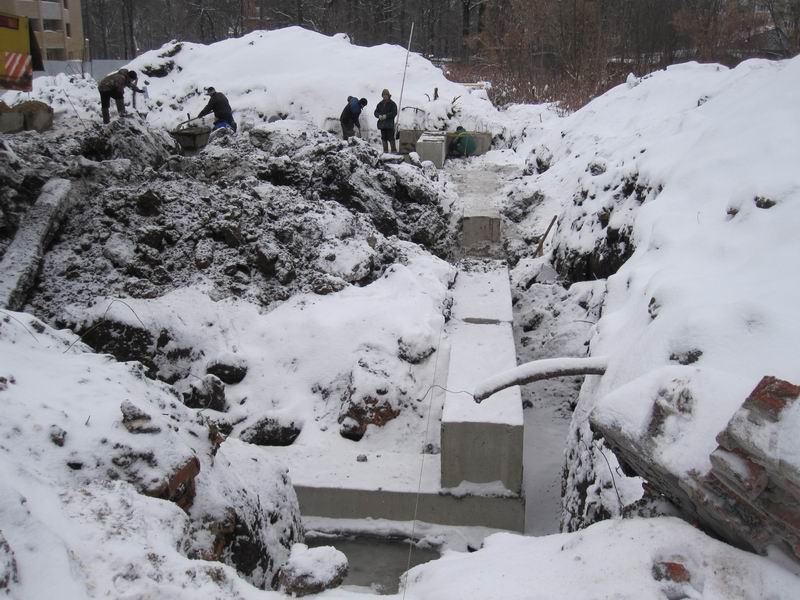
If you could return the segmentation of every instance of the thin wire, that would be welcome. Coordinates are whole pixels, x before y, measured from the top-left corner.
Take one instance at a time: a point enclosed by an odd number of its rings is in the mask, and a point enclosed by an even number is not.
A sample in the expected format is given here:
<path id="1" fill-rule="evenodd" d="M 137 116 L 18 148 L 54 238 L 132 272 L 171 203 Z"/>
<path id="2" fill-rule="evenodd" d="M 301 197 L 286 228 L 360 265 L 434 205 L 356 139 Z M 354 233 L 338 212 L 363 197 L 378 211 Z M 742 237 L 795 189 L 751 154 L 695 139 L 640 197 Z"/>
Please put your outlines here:
<path id="1" fill-rule="evenodd" d="M 604 459 L 607 465 L 609 472 L 611 476 L 613 486 L 618 500 L 619 506 L 621 512 L 624 506 L 621 496 L 617 487 L 613 471 L 607 458 L 605 454 L 601 448 L 593 443 L 592 448 L 596 449 L 601 455 Z M 587 450 L 587 452 L 591 453 L 591 451 L 586 443 L 583 439 L 578 440 L 582 443 Z"/>
<path id="2" fill-rule="evenodd" d="M 147 327 L 132 307 L 124 301 L 120 299 L 113 299 L 109 304 L 98 322 L 86 331 L 67 347 L 64 353 L 68 352 L 68 351 L 90 333 L 104 322 L 111 307 L 116 303 L 120 303 L 127 307 L 132 312 L 144 329 L 147 329 Z"/>
<path id="3" fill-rule="evenodd" d="M 29 334 L 35 341 L 41 345 L 41 341 L 32 333 L 24 323 L 5 310 L 0 310 L 0 312 L 7 316 L 8 318 L 12 319 L 21 325 Z"/>
<path id="4" fill-rule="evenodd" d="M 426 453 L 424 451 L 425 444 L 427 443 L 431 419 L 433 400 L 433 396 L 431 393 L 428 405 L 428 412 L 427 416 L 425 434 L 423 442 L 423 451 L 421 455 L 419 476 L 418 481 L 418 486 L 416 494 L 411 533 L 409 540 L 409 549 L 407 559 L 406 569 L 404 573 L 403 590 L 403 600 L 405 600 L 408 587 L 408 573 L 411 567 L 411 560 L 414 546 L 414 542 L 421 491 L 421 487 Z M 445 320 L 443 317 L 438 339 L 432 381 L 435 382 L 437 374 L 440 355 L 441 343 L 445 324 Z M 433 382 L 423 397 L 423 400 L 434 388 L 447 389 L 434 383 Z M 451 265 L 451 273 L 453 268 Z M 469 394 L 469 392 L 462 392 Z"/>
<path id="5" fill-rule="evenodd" d="M 85 129 L 89 130 L 89 127 L 84 120 L 80 115 L 77 110 L 71 98 L 64 87 L 62 87 L 61 90 L 62 91 L 72 107 L 76 115 Z"/>

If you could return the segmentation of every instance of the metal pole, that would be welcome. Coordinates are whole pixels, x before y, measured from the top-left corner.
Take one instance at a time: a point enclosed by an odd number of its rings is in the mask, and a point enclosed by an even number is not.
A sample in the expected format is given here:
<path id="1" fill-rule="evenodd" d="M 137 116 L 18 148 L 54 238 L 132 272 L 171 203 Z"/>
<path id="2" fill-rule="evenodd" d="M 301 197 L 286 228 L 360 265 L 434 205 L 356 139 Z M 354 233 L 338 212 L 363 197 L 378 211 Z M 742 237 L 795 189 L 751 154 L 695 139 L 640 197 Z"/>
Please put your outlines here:
<path id="1" fill-rule="evenodd" d="M 413 37 L 414 27 L 414 22 L 412 22 L 409 39 L 402 82 L 399 102 L 397 120 L 395 126 L 395 137 L 399 128 L 402 107 L 404 88 L 405 84 L 411 45 Z"/>

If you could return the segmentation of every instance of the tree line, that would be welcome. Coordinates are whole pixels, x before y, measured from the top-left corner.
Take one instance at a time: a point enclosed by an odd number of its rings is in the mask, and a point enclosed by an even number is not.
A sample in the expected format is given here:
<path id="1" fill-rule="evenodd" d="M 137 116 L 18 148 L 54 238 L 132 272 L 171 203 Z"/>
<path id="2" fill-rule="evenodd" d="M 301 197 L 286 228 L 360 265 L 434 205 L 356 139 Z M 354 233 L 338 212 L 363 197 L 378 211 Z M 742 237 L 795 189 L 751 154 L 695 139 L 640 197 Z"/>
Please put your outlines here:
<path id="1" fill-rule="evenodd" d="M 750 57 L 785 58 L 800 53 L 800 0 L 84 0 L 82 5 L 89 53 L 95 58 L 130 58 L 173 39 L 209 43 L 230 37 L 238 37 L 254 29 L 271 29 L 297 25 L 328 34 L 346 32 L 355 44 L 370 45 L 383 43 L 406 44 L 414 23 L 413 50 L 440 61 L 455 79 L 491 79 L 493 99 L 497 102 L 557 100 L 575 108 L 631 73 L 643 74 L 672 63 L 690 60 L 713 61 L 732 66 Z"/>

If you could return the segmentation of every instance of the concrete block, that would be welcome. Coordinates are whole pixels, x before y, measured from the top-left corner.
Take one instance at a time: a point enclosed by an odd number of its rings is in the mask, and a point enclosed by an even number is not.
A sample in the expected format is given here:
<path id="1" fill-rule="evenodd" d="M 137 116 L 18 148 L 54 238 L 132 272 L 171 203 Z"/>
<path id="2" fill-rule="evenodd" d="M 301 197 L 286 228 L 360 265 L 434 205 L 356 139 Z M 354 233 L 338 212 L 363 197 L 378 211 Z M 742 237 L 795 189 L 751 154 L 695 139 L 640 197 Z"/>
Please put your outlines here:
<path id="1" fill-rule="evenodd" d="M 24 116 L 24 126 L 25 130 L 33 130 L 38 132 L 42 132 L 52 128 L 54 117 L 52 111 L 25 111 L 22 113 Z"/>
<path id="2" fill-rule="evenodd" d="M 0 115 L 0 133 L 9 134 L 20 132 L 24 130 L 24 115 L 19 112 L 2 112 Z"/>
<path id="3" fill-rule="evenodd" d="M 399 130 L 399 152 L 406 154 L 416 151 L 416 144 L 419 138 L 425 132 L 422 130 Z"/>
<path id="4" fill-rule="evenodd" d="M 416 144 L 416 150 L 422 161 L 431 161 L 439 169 L 443 168 L 446 155 L 447 144 L 446 141 L 446 134 L 442 132 L 425 132 L 418 140 Z"/>
<path id="5" fill-rule="evenodd" d="M 462 482 L 485 483 L 501 481 L 506 489 L 517 494 L 522 490 L 522 460 L 524 429 L 521 425 L 513 425 L 482 423 L 443 422 L 441 434 L 442 470 L 442 486 L 447 487 L 458 487 Z"/>
<path id="6" fill-rule="evenodd" d="M 473 399 L 460 391 L 472 392 L 477 383 L 490 376 L 516 366 L 516 352 L 510 323 L 490 324 L 462 323 L 453 323 L 447 338 L 452 348 L 449 363 L 446 394 L 441 426 L 441 482 L 443 487 L 456 487 L 463 482 L 488 483 L 500 480 L 509 491 L 518 493 L 522 485 L 522 468 L 524 427 L 521 397 L 519 387 L 515 386 L 502 391 L 480 404 L 476 404 Z"/>
<path id="7" fill-rule="evenodd" d="M 69 180 L 56 178 L 48 181 L 44 186 L 36 202 L 26 213 L 14 238 L 0 261 L 0 307 L 15 310 L 22 308 L 28 293 L 36 278 L 44 252 L 60 226 L 70 206 L 72 186 Z"/>
<path id="8" fill-rule="evenodd" d="M 501 238 L 501 219 L 500 214 L 491 198 L 478 197 L 467 197 L 464 206 L 464 214 L 462 220 L 462 246 L 466 248 L 499 242 Z"/>

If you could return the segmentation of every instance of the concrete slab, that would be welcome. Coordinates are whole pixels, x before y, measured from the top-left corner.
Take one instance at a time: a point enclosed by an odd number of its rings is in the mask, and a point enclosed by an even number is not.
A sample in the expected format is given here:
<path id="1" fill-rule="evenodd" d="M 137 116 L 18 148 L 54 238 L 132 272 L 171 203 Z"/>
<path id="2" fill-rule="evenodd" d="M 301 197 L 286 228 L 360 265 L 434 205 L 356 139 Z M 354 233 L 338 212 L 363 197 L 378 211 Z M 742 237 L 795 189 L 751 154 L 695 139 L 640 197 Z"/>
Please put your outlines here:
<path id="1" fill-rule="evenodd" d="M 374 490 L 405 492 L 414 492 L 418 489 L 425 493 L 437 493 L 441 490 L 440 455 L 426 455 L 423 463 L 421 453 L 404 453 L 373 451 L 365 451 L 355 446 L 349 450 L 339 446 L 334 453 L 325 447 L 296 445 L 270 448 L 271 453 L 287 465 L 294 485 L 321 488 L 332 488 L 345 487 L 350 489 L 367 491 Z"/>
<path id="2" fill-rule="evenodd" d="M 468 270 L 459 270 L 453 290 L 454 303 L 452 309 L 452 317 L 469 323 L 484 324 L 503 322 L 511 322 L 513 317 L 508 269 L 503 262 L 492 261 L 481 265 L 477 265 Z"/>
<path id="3" fill-rule="evenodd" d="M 495 394 L 479 405 L 467 394 L 451 392 L 463 391 L 472 392 L 477 384 L 491 376 L 517 366 L 512 329 L 510 323 L 490 324 L 474 324 L 451 321 L 447 329 L 448 342 L 452 345 L 447 382 L 448 392 L 445 397 L 445 403 L 442 418 L 445 422 L 493 423 L 523 426 L 523 417 L 519 387 L 514 386 Z"/>
<path id="4" fill-rule="evenodd" d="M 401 492 L 374 490 L 369 491 L 346 488 L 319 488 L 295 485 L 301 514 L 310 516 L 352 519 L 372 518 L 399 521 L 410 521 L 414 519 L 417 496 L 415 491 Z M 524 532 L 524 504 L 520 496 L 468 496 L 458 497 L 450 494 L 424 493 L 419 496 L 419 502 L 416 513 L 417 520 L 429 523 L 458 526 L 481 526 L 519 532 Z"/>
<path id="5" fill-rule="evenodd" d="M 416 150 L 422 161 L 431 161 L 439 169 L 443 168 L 447 150 L 446 135 L 444 132 L 426 132 L 416 141 Z"/>

